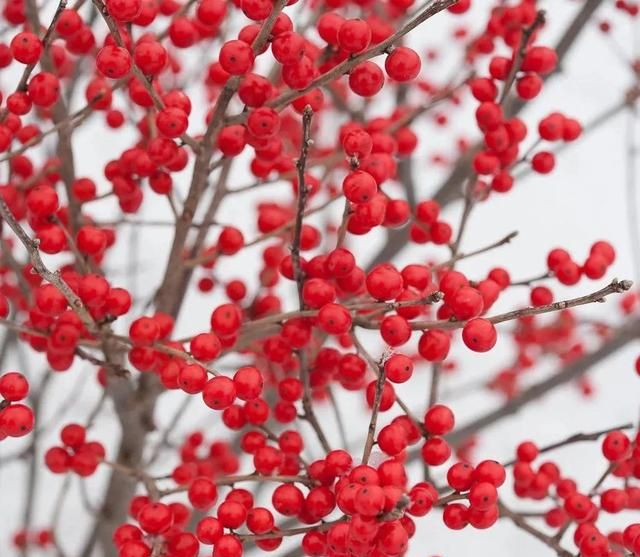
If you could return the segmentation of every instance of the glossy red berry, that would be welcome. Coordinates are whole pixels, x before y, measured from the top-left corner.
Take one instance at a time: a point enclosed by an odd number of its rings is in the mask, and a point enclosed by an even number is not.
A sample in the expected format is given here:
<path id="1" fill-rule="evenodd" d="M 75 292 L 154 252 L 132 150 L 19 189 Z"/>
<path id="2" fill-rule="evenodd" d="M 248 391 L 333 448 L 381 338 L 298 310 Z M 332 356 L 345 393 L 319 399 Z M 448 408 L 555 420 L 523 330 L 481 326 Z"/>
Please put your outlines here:
<path id="1" fill-rule="evenodd" d="M 392 50 L 385 60 L 385 69 L 389 77 L 395 81 L 402 82 L 411 81 L 417 77 L 421 68 L 421 63 L 419 55 L 412 49 L 407 47 L 399 46 Z"/>
<path id="2" fill-rule="evenodd" d="M 476 352 L 486 352 L 490 350 L 495 346 L 497 339 L 497 333 L 494 325 L 486 319 L 480 318 L 475 318 L 465 324 L 462 334 L 463 341 L 467 347 Z"/>
<path id="3" fill-rule="evenodd" d="M 439 404 L 433 406 L 426 412 L 424 420 L 424 426 L 429 433 L 435 435 L 444 435 L 452 431 L 455 423 L 454 415 L 450 408 L 443 405 Z"/>
<path id="4" fill-rule="evenodd" d="M 368 274 L 366 280 L 366 284 L 367 290 L 372 297 L 378 300 L 389 300 L 397 297 L 402 290 L 403 284 L 402 276 L 394 266 L 390 264 L 380 264 L 372 269 Z"/>
<path id="5" fill-rule="evenodd" d="M 198 478 L 191 483 L 188 490 L 188 498 L 193 507 L 200 510 L 205 510 L 211 507 L 215 502 L 217 498 L 217 487 L 209 478 Z"/>
<path id="6" fill-rule="evenodd" d="M 141 13 L 143 6 L 143 0 L 106 0 L 105 3 L 110 15 L 116 19 L 123 22 L 129 22 L 135 20 Z"/>
<path id="7" fill-rule="evenodd" d="M 215 410 L 223 410 L 232 404 L 236 397 L 236 388 L 233 380 L 224 376 L 218 376 L 210 379 L 204 386 L 202 392 L 203 399 L 206 405 Z"/>
<path id="8" fill-rule="evenodd" d="M 21 373 L 15 372 L 9 372 L 0 376 L 0 396 L 6 400 L 12 402 L 17 402 L 26 398 L 29 391 L 29 384 L 26 378 Z"/>
<path id="9" fill-rule="evenodd" d="M 441 330 L 433 329 L 424 332 L 420 338 L 418 348 L 420 355 L 428 361 L 433 362 L 441 362 L 447 357 L 450 347 L 450 339 L 448 334 Z"/>
<path id="10" fill-rule="evenodd" d="M 244 366 L 246 367 L 239 368 L 234 375 L 233 380 L 235 387 L 237 397 L 245 401 L 257 399 L 261 395 L 263 387 L 263 377 L 260 371 L 256 368 L 252 366 Z"/>
<path id="11" fill-rule="evenodd" d="M 142 507 L 137 516 L 137 519 L 142 529 L 149 534 L 159 534 L 169 529 L 173 522 L 173 515 L 170 507 L 164 504 L 156 502 L 152 502 Z"/>
<path id="12" fill-rule="evenodd" d="M 188 114 L 183 110 L 176 107 L 167 107 L 158 112 L 156 116 L 156 124 L 160 132 L 165 136 L 171 138 L 175 138 L 180 136 L 186 132 L 188 125 Z"/>
<path id="13" fill-rule="evenodd" d="M 19 404 L 12 404 L 0 410 L 0 432 L 7 436 L 14 437 L 21 437 L 30 433 L 33 429 L 35 421 L 33 412 L 27 405 Z"/>
<path id="14" fill-rule="evenodd" d="M 354 203 L 365 203 L 371 200 L 379 189 L 374 178 L 367 172 L 361 170 L 357 170 L 348 174 L 343 181 L 342 187 L 346 198 Z"/>
<path id="15" fill-rule="evenodd" d="M 408 357 L 402 354 L 394 354 L 387 359 L 384 365 L 385 374 L 389 381 L 396 383 L 403 383 L 409 380 L 413 374 L 414 366 L 412 360 Z"/>
<path id="16" fill-rule="evenodd" d="M 31 32 L 25 31 L 14 36 L 10 43 L 11 53 L 16 60 L 24 64 L 35 64 L 39 59 L 43 51 L 43 47 L 39 38 Z"/>
<path id="17" fill-rule="evenodd" d="M 371 29 L 368 23 L 361 19 L 350 19 L 343 22 L 338 31 L 337 38 L 339 46 L 346 52 L 353 54 L 365 50 L 371 41 Z"/>
<path id="18" fill-rule="evenodd" d="M 604 456 L 609 460 L 614 462 L 622 459 L 626 456 L 630 446 L 630 440 L 622 431 L 615 431 L 614 432 L 608 433 L 603 440 L 602 445 L 602 451 Z"/>
<path id="19" fill-rule="evenodd" d="M 113 79 L 117 79 L 123 77 L 128 74 L 132 66 L 132 58 L 128 51 L 122 47 L 111 45 L 107 45 L 100 50 L 96 57 L 96 66 L 102 75 Z"/>
<path id="20" fill-rule="evenodd" d="M 338 335 L 346 333 L 350 330 L 352 323 L 352 319 L 348 310 L 339 304 L 333 303 L 328 303 L 319 310 L 318 317 L 318 324 L 326 333 Z"/>
<path id="21" fill-rule="evenodd" d="M 374 62 L 366 61 L 359 64 L 353 69 L 349 75 L 349 85 L 352 91 L 356 94 L 363 97 L 371 97 L 378 93 L 382 88 L 384 84 L 384 75 L 381 69 Z"/>
<path id="22" fill-rule="evenodd" d="M 245 42 L 238 40 L 230 40 L 223 44 L 220 50 L 219 57 L 220 64 L 225 71 L 233 75 L 241 75 L 247 73 L 252 67 L 254 59 L 254 55 L 250 46 Z"/>

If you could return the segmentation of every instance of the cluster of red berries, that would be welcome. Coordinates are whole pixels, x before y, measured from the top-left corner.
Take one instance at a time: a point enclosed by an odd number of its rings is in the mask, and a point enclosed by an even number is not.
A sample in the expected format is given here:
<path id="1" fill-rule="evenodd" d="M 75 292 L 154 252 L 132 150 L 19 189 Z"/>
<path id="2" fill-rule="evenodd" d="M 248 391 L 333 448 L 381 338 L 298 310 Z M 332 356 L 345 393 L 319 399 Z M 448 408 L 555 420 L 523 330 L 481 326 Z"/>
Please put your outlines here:
<path id="1" fill-rule="evenodd" d="M 222 475 L 231 475 L 239 471 L 239 459 L 227 441 L 214 441 L 207 446 L 202 432 L 194 432 L 188 436 L 179 449 L 180 463 L 175 466 L 171 474 L 172 479 L 178 485 L 190 488 L 193 482 L 200 479 L 206 479 L 209 484 L 201 483 L 201 488 L 195 487 L 190 493 L 190 499 L 195 493 L 195 499 L 198 500 L 198 490 L 204 487 L 203 491 L 212 492 L 210 485 L 213 479 Z M 211 505 L 204 505 L 205 509 Z M 213 501 L 216 498 L 214 493 Z"/>
<path id="2" fill-rule="evenodd" d="M 158 542 L 162 542 L 163 551 L 175 557 L 194 557 L 198 554 L 199 543 L 195 535 L 184 531 L 191 516 L 191 512 L 184 504 L 176 502 L 168 504 L 152 501 L 147 496 L 135 496 L 129 504 L 129 513 L 138 522 L 139 526 L 132 524 L 123 524 L 116 528 L 112 536 L 114 544 L 118 551 L 119 557 L 150 557 L 152 553 L 152 547 Z"/>
<path id="3" fill-rule="evenodd" d="M 443 520 L 446 526 L 454 530 L 460 530 L 469 525 L 477 529 L 485 529 L 490 527 L 497 521 L 499 514 L 497 503 L 498 499 L 498 488 L 505 482 L 506 474 L 503 466 L 494 461 L 488 460 L 479 462 L 475 467 L 463 461 L 454 465 L 447 471 L 447 482 L 455 491 L 466 492 L 468 506 L 462 503 L 455 502 L 449 503 L 444 507 Z"/>
<path id="4" fill-rule="evenodd" d="M 50 471 L 56 474 L 65 474 L 71 471 L 82 477 L 91 476 L 96 470 L 101 461 L 105 458 L 105 448 L 100 442 L 86 440 L 86 428 L 79 424 L 73 424 L 64 425 L 60 432 L 60 439 L 63 446 L 52 446 L 46 452 L 44 458 L 45 464 Z"/>
<path id="5" fill-rule="evenodd" d="M 12 542 L 14 547 L 19 550 L 23 551 L 29 548 L 36 548 L 44 550 L 50 550 L 54 543 L 53 533 L 48 529 L 43 529 L 39 530 L 20 530 L 14 534 Z"/>
<path id="6" fill-rule="evenodd" d="M 510 278 L 507 272 L 501 268 L 496 268 L 490 272 L 488 278 L 471 286 L 465 275 L 457 271 L 447 271 L 440 278 L 438 290 L 444 294 L 444 303 L 438 310 L 438 316 L 442 319 L 452 319 L 466 322 L 462 330 L 462 340 L 468 348 L 477 352 L 485 352 L 492 349 L 497 341 L 497 331 L 491 321 L 479 316 L 495 302 L 499 295 L 500 291 L 508 287 L 510 283 Z M 424 332 L 419 340 L 418 350 L 425 359 L 432 362 L 441 362 L 447 357 L 451 344 L 450 335 L 444 330 L 434 328 Z"/>
<path id="7" fill-rule="evenodd" d="M 19 402 L 26 399 L 29 392 L 29 383 L 25 376 L 18 372 L 8 372 L 0 376 L 0 442 L 8 437 L 21 437 L 30 433 L 33 429 L 35 421 L 33 411 L 27 406 Z"/>
<path id="8" fill-rule="evenodd" d="M 634 2 L 626 0 L 615 0 L 615 6 L 617 9 L 626 13 L 632 17 L 636 17 L 640 12 L 640 5 L 638 2 Z"/>
<path id="9" fill-rule="evenodd" d="M 76 349 L 82 341 L 91 338 L 91 335 L 75 310 L 70 308 L 66 296 L 53 284 L 43 283 L 39 275 L 30 272 L 32 267 L 28 266 L 25 270 L 25 274 L 33 289 L 33 307 L 29 308 L 28 317 L 24 322 L 24 326 L 37 331 L 21 333 L 21 337 L 26 340 L 35 351 L 45 353 L 49 364 L 55 371 L 64 371 L 70 368 L 76 356 Z M 70 265 L 61 270 L 60 276 L 82 302 L 93 319 L 99 322 L 111 321 L 128 312 L 131 305 L 131 296 L 125 288 L 111 287 L 107 279 L 98 274 L 80 274 Z"/>
<path id="10" fill-rule="evenodd" d="M 519 145 L 527 135 L 526 125 L 518 118 L 505 119 L 502 106 L 498 101 L 499 89 L 495 81 L 502 81 L 507 86 L 512 75 L 513 60 L 500 56 L 493 56 L 489 65 L 490 77 L 478 77 L 471 81 L 471 92 L 480 103 L 476 111 L 476 122 L 484 137 L 485 149 L 476 154 L 473 161 L 474 170 L 481 175 L 493 175 L 491 186 L 494 191 L 503 192 L 509 191 L 514 183 L 508 169 L 518 161 Z M 517 79 L 515 88 L 518 96 L 524 100 L 529 100 L 537 96 L 542 88 L 544 76 L 554 71 L 557 63 L 557 56 L 554 50 L 547 47 L 530 45 L 524 54 L 519 70 L 522 74 Z M 537 172 L 546 174 L 552 170 L 555 162 L 553 154 L 545 151 L 535 153 L 531 161 L 532 168 Z M 572 120 L 563 120 L 560 127 L 561 139 L 565 125 L 567 129 L 566 140 L 573 140 L 579 136 L 581 126 Z M 531 5 L 531 11 L 524 16 L 531 25 L 536 17 L 535 8 Z M 508 34 L 513 23 L 502 22 L 500 30 Z M 511 34 L 510 39 L 519 41 L 520 26 L 515 37 Z M 502 17 L 509 18 L 507 9 Z"/>
<path id="11" fill-rule="evenodd" d="M 614 248 L 609 242 L 603 241 L 597 241 L 591 246 L 589 255 L 581 266 L 575 262 L 567 251 L 561 248 L 557 248 L 550 251 L 547 257 L 547 266 L 550 272 L 564 285 L 573 285 L 577 284 L 583 275 L 590 279 L 595 280 L 602 278 L 615 260 L 616 254 Z"/>
<path id="12" fill-rule="evenodd" d="M 517 447 L 516 458 L 513 468 L 514 490 L 518 497 L 539 500 L 555 497 L 557 505 L 545 513 L 544 520 L 549 527 L 557 529 L 563 528 L 571 522 L 577 525 L 573 538 L 582 555 L 586 557 L 602 557 L 621 554 L 617 553 L 624 548 L 637 554 L 640 546 L 634 544 L 638 531 L 637 525 L 628 526 L 624 532 L 613 531 L 605 536 L 595 524 L 600 512 L 615 514 L 627 509 L 636 510 L 640 509 L 640 488 L 630 485 L 620 488 L 609 488 L 600 490 L 597 495 L 580 492 L 575 481 L 568 477 L 563 476 L 558 465 L 552 461 L 543 462 L 534 470 L 533 463 L 541 453 L 537 445 L 530 441 L 524 441 Z M 611 466 L 611 473 L 614 477 L 625 479 L 640 477 L 640 453 L 637 447 L 637 438 L 632 442 L 624 432 L 616 430 L 606 434 L 602 442 L 602 453 Z"/>

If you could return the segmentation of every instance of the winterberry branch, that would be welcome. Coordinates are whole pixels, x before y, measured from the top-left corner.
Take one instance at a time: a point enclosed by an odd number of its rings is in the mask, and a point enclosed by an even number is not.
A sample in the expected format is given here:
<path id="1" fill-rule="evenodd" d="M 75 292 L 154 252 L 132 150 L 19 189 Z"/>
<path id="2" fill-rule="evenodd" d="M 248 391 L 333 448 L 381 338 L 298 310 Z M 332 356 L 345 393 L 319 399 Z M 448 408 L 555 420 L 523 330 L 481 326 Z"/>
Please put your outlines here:
<path id="1" fill-rule="evenodd" d="M 59 3 L 55 11 L 50 23 L 41 40 L 44 50 L 47 51 L 54 37 L 55 31 L 55 25 L 59 18 L 62 12 L 67 7 L 67 0 L 59 0 Z M 35 63 L 26 65 L 15 91 L 24 91 L 26 88 L 30 77 L 37 64 Z M 39 22 L 37 15 L 37 10 L 33 10 L 30 6 L 29 11 L 32 23 Z M 6 116 L 6 111 L 1 117 L 0 115 L 0 120 L 4 120 Z M 40 25 L 33 30 L 38 32 Z"/>
<path id="2" fill-rule="evenodd" d="M 305 172 L 309 149 L 312 143 L 311 136 L 311 125 L 313 113 L 310 106 L 306 106 L 303 113 L 302 128 L 301 150 L 300 155 L 296 163 L 298 188 L 296 214 L 293 229 L 293 237 L 291 249 L 291 254 L 294 279 L 297 286 L 299 309 L 304 311 L 304 304 L 302 292 L 304 277 L 300 261 L 300 246 L 303 222 L 306 202 L 307 190 Z"/>
<path id="3" fill-rule="evenodd" d="M 291 254 L 294 280 L 296 284 L 299 308 L 302 313 L 305 307 L 303 296 L 304 274 L 301 268 L 300 255 L 300 246 L 307 192 L 306 179 L 306 166 L 309 150 L 312 144 L 311 133 L 311 126 L 313 113 L 310 106 L 306 106 L 303 112 L 301 146 L 300 155 L 296 163 L 298 188 L 296 212 L 291 249 Z M 309 366 L 306 350 L 302 348 L 297 351 L 303 391 L 302 397 L 303 417 L 311 426 L 323 448 L 327 453 L 331 450 L 328 440 L 316 416 L 313 406 L 309 374 Z"/>
<path id="4" fill-rule="evenodd" d="M 573 434 L 562 440 L 539 448 L 538 453 L 543 454 L 570 445 L 578 443 L 595 441 L 608 433 L 615 431 L 619 431 L 632 428 L 634 424 L 630 423 L 626 423 L 619 426 L 588 433 L 579 433 Z M 502 464 L 506 467 L 512 466 L 518 461 L 514 459 Z"/>
<path id="5" fill-rule="evenodd" d="M 440 269 L 445 269 L 462 260 L 486 253 L 504 245 L 508 244 L 518 235 L 518 231 L 514 231 L 499 240 L 489 245 L 479 249 L 463 253 L 459 253 L 443 263 L 436 264 L 433 268 L 434 272 Z"/>
<path id="6" fill-rule="evenodd" d="M 373 404 L 371 412 L 371 416 L 367 432 L 367 434 L 363 451 L 362 462 L 364 464 L 368 464 L 371 453 L 375 440 L 377 419 L 382 398 L 382 393 L 386 378 L 384 367 L 377 364 L 377 378 L 375 388 Z"/>
<path id="7" fill-rule="evenodd" d="M 73 308 L 89 331 L 96 331 L 96 324 L 80 299 L 66 283 L 62 278 L 59 273 L 50 271 L 45 265 L 40 255 L 38 245 L 38 241 L 32 239 L 14 217 L 4 200 L 0 197 L 0 216 L 8 225 L 16 235 L 27 251 L 33 267 L 43 279 L 56 287 L 64 296 L 71 307 Z"/>
<path id="8" fill-rule="evenodd" d="M 531 38 L 537 30 L 545 24 L 545 12 L 541 10 L 537 12 L 533 23 L 522 31 L 519 45 L 514 54 L 515 54 L 509 73 L 504 83 L 499 102 L 500 105 L 504 105 L 514 83 L 517 75 L 521 68 L 524 57 Z"/>
<path id="9" fill-rule="evenodd" d="M 458 0 L 438 0 L 408 22 L 400 29 L 386 39 L 361 53 L 350 57 L 316 78 L 307 86 L 299 90 L 285 92 L 268 103 L 273 108 L 280 110 L 287 106 L 293 101 L 307 93 L 346 74 L 358 64 L 384 53 L 402 38 L 424 22 L 458 2 Z M 240 114 L 226 120 L 227 125 L 245 122 L 246 114 Z"/>
<path id="10" fill-rule="evenodd" d="M 500 106 L 504 105 L 517 75 L 521 68 L 529 41 L 533 35 L 545 22 L 545 11 L 539 10 L 532 24 L 522 30 L 519 45 L 515 51 L 513 60 L 511 64 L 510 70 L 503 87 L 499 102 Z M 464 189 L 464 204 L 457 235 L 451 249 L 452 255 L 452 259 L 455 259 L 460 249 L 463 236 L 472 211 L 476 203 L 475 192 L 475 187 L 477 179 L 475 172 L 471 172 L 469 179 L 465 182 Z"/>
<path id="11" fill-rule="evenodd" d="M 628 291 L 633 285 L 632 281 L 627 280 L 619 281 L 615 278 L 609 285 L 591 294 L 571 299 L 555 302 L 550 304 L 533 307 L 529 307 L 500 314 L 486 317 L 487 320 L 494 324 L 515 320 L 528 316 L 538 315 L 547 313 L 560 311 L 574 307 L 595 303 L 600 303 L 604 302 L 607 296 Z M 410 322 L 411 328 L 415 330 L 423 330 L 436 328 L 445 329 L 455 329 L 464 327 L 465 321 L 445 320 L 440 321 L 422 321 Z M 375 328 L 373 324 L 363 324 L 368 328 Z"/>
<path id="12" fill-rule="evenodd" d="M 557 540 L 534 527 L 519 514 L 513 511 L 501 501 L 499 501 L 499 511 L 502 516 L 509 519 L 519 528 L 530 534 L 556 552 L 559 557 L 573 557 L 573 554 L 560 546 Z"/>
<path id="13" fill-rule="evenodd" d="M 551 271 L 547 271 L 539 275 L 526 279 L 522 279 L 510 282 L 510 287 L 523 286 L 528 287 L 535 283 L 551 278 L 553 275 Z"/>

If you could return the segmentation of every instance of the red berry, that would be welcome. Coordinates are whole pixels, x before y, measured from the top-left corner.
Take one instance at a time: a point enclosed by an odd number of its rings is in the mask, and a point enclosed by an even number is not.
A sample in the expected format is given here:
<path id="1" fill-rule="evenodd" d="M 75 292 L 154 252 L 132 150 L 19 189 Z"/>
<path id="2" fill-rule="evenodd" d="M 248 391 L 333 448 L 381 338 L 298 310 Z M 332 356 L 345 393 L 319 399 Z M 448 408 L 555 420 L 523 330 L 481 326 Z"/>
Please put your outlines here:
<path id="1" fill-rule="evenodd" d="M 537 152 L 533 157 L 531 163 L 533 170 L 541 174 L 547 174 L 551 172 L 555 166 L 555 157 L 553 153 L 547 152 Z"/>
<path id="2" fill-rule="evenodd" d="M 348 310 L 339 304 L 332 303 L 328 303 L 321 308 L 318 314 L 318 323 L 325 332 L 336 335 L 344 334 L 350 330 L 352 323 L 352 319 Z"/>
<path id="3" fill-rule="evenodd" d="M 188 116 L 182 109 L 174 107 L 167 107 L 158 112 L 156 116 L 156 124 L 160 132 L 165 136 L 171 138 L 179 137 L 186 132 L 188 125 Z"/>
<path id="4" fill-rule="evenodd" d="M 374 63 L 369 61 L 365 61 L 355 66 L 349 75 L 349 85 L 352 91 L 356 94 L 363 97 L 372 97 L 381 90 L 384 84 L 384 75 L 381 69 Z"/>
<path id="5" fill-rule="evenodd" d="M 204 386 L 202 392 L 203 399 L 206 405 L 215 410 L 222 410 L 230 406 L 234 401 L 236 397 L 236 388 L 233 380 L 224 376 L 218 376 L 210 379 Z"/>
<path id="6" fill-rule="evenodd" d="M 233 75 L 241 75 L 250 71 L 254 60 L 254 55 L 250 46 L 245 42 L 238 40 L 231 40 L 224 43 L 220 50 L 219 57 L 220 64 L 225 71 Z"/>
<path id="7" fill-rule="evenodd" d="M 0 411 L 0 433 L 12 437 L 21 437 L 30 433 L 33 429 L 35 420 L 32 410 L 23 404 L 12 404 Z"/>
<path id="8" fill-rule="evenodd" d="M 418 348 L 420 355 L 430 362 L 441 362 L 447 357 L 450 347 L 450 338 L 446 332 L 435 329 L 433 330 L 425 331 L 420 338 Z"/>
<path id="9" fill-rule="evenodd" d="M 132 66 L 132 58 L 128 51 L 122 47 L 111 45 L 107 45 L 100 50 L 96 57 L 96 65 L 101 74 L 112 79 L 117 79 L 123 77 L 128 74 Z"/>
<path id="10" fill-rule="evenodd" d="M 433 406 L 426 412 L 424 420 L 424 426 L 429 433 L 433 435 L 444 435 L 452 431 L 455 423 L 454 414 L 447 406 L 438 404 Z"/>
<path id="11" fill-rule="evenodd" d="M 371 200 L 379 189 L 374 178 L 366 172 L 361 170 L 355 170 L 347 175 L 344 180 L 342 187 L 346 198 L 354 203 L 365 203 Z"/>
<path id="12" fill-rule="evenodd" d="M 606 459 L 614 462 L 622 460 L 626 456 L 630 446 L 630 440 L 622 431 L 615 431 L 614 432 L 608 433 L 603 440 L 602 445 L 602 451 Z"/>
<path id="13" fill-rule="evenodd" d="M 476 352 L 486 352 L 490 350 L 495 346 L 497 339 L 497 333 L 493 324 L 486 319 L 480 318 L 475 318 L 465 324 L 462 335 L 465 345 L 472 350 Z"/>
<path id="14" fill-rule="evenodd" d="M 26 398 L 29 391 L 29 384 L 26 378 L 21 373 L 15 372 L 9 372 L 0 376 L 0 397 L 11 402 L 17 402 Z"/>
<path id="15" fill-rule="evenodd" d="M 361 19 L 350 19 L 343 22 L 338 31 L 337 38 L 340 48 L 349 53 L 358 53 L 366 49 L 371 41 L 371 29 L 368 23 Z"/>
<path id="16" fill-rule="evenodd" d="M 413 80 L 419 74 L 421 66 L 420 56 L 412 49 L 407 47 L 400 46 L 393 49 L 387 57 L 385 61 L 385 69 L 389 77 L 399 82 L 404 82 Z"/>
<path id="17" fill-rule="evenodd" d="M 246 366 L 238 369 L 233 377 L 233 381 L 235 386 L 237 397 L 245 401 L 257 399 L 261 395 L 263 387 L 263 376 L 257 368 L 250 366 Z"/>
<path id="18" fill-rule="evenodd" d="M 159 534 L 168 530 L 171 526 L 173 522 L 173 515 L 169 506 L 158 502 L 151 502 L 142 507 L 136 518 L 144 531 L 150 534 Z"/>
<path id="19" fill-rule="evenodd" d="M 37 63 L 43 51 L 43 45 L 39 38 L 31 32 L 26 31 L 16 34 L 13 38 L 10 45 L 12 55 L 17 61 L 27 65 Z"/>
<path id="20" fill-rule="evenodd" d="M 143 0 L 105 0 L 105 3 L 110 15 L 116 19 L 123 22 L 129 22 L 134 20 L 141 12 L 143 8 Z"/>
<path id="21" fill-rule="evenodd" d="M 422 457 L 425 463 L 431 466 L 438 466 L 443 464 L 447 461 L 451 454 L 451 449 L 446 441 L 440 437 L 430 437 L 426 441 L 421 450 Z"/>

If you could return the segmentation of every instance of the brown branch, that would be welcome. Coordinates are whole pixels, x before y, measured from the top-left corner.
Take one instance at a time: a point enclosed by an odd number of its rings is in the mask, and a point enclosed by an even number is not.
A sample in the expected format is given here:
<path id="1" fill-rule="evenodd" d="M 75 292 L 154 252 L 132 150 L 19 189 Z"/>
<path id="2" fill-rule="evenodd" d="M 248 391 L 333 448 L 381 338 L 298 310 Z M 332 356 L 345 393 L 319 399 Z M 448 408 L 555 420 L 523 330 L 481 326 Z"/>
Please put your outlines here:
<path id="1" fill-rule="evenodd" d="M 553 275 L 551 271 L 546 272 L 541 274 L 527 279 L 523 279 L 515 281 L 512 281 L 509 285 L 510 287 L 521 286 L 531 286 L 532 284 L 552 277 Z"/>
<path id="2" fill-rule="evenodd" d="M 306 165 L 309 151 L 312 141 L 310 134 L 313 113 L 311 107 L 307 105 L 304 110 L 302 118 L 302 134 L 300 155 L 296 163 L 298 182 L 297 206 L 293 234 L 293 239 L 291 247 L 291 254 L 294 278 L 296 282 L 299 310 L 304 311 L 305 307 L 303 297 L 304 274 L 301 268 L 300 253 L 300 246 L 307 193 L 306 176 Z M 323 448 L 327 453 L 331 450 L 328 440 L 318 420 L 313 407 L 309 373 L 308 353 L 302 348 L 296 351 L 299 360 L 300 376 L 303 386 L 302 406 L 303 410 L 303 418 L 310 424 Z"/>
<path id="3" fill-rule="evenodd" d="M 633 423 L 625 423 L 625 424 L 590 433 L 577 433 L 569 436 L 562 440 L 545 446 L 538 449 L 538 453 L 542 454 L 570 445 L 583 442 L 595 441 L 604 435 L 614 431 L 629 429 L 633 427 Z M 514 459 L 503 464 L 503 466 L 508 467 L 514 465 L 518 460 Z"/>
<path id="4" fill-rule="evenodd" d="M 517 50 L 508 75 L 503 87 L 499 102 L 500 106 L 504 104 L 510 92 L 517 75 L 520 70 L 526 51 L 527 47 L 532 36 L 545 22 L 545 12 L 541 10 L 536 13 L 536 18 L 530 26 L 523 30 L 519 46 Z"/>
<path id="5" fill-rule="evenodd" d="M 59 272 L 52 272 L 47 268 L 42 260 L 38 246 L 38 241 L 31 239 L 24 229 L 17 221 L 6 204 L 4 200 L 0 197 L 0 215 L 13 231 L 23 245 L 26 249 L 34 269 L 43 279 L 56 287 L 64 296 L 70 306 L 78 315 L 89 331 L 95 332 L 97 328 L 95 322 L 80 299 L 66 283 L 62 278 Z"/>
<path id="6" fill-rule="evenodd" d="M 374 398 L 368 430 L 363 451 L 362 462 L 364 464 L 368 464 L 372 449 L 374 444 L 376 431 L 377 420 L 381 402 L 383 389 L 385 383 L 386 377 L 385 371 L 383 366 L 377 364 L 377 373 L 378 377 L 376 382 Z"/>
<path id="7" fill-rule="evenodd" d="M 60 163 L 60 172 L 65 188 L 69 212 L 69 226 L 74 237 L 79 226 L 80 216 L 80 206 L 72 193 L 72 185 L 75 179 L 75 166 L 73 149 L 71 139 L 73 128 L 68 125 L 69 115 L 63 96 L 61 94 L 52 109 L 52 120 L 57 128 L 58 142 L 56 150 Z M 39 8 L 35 0 L 25 0 L 25 12 L 31 24 L 36 30 L 40 29 Z M 55 65 L 48 49 L 45 49 L 40 59 L 41 68 L 50 73 L 56 73 Z M 56 18 L 60 14 L 56 11 Z M 53 22 L 48 29 L 52 29 Z"/>
<path id="8" fill-rule="evenodd" d="M 615 278 L 609 285 L 597 291 L 587 295 L 571 299 L 556 302 L 541 306 L 524 308 L 484 318 L 494 324 L 515 320 L 527 316 L 531 316 L 560 311 L 574 307 L 595 303 L 600 303 L 604 302 L 606 297 L 613 294 L 625 292 L 629 290 L 633 284 L 632 281 L 627 280 L 619 281 Z M 466 321 L 444 320 L 437 321 L 417 321 L 409 323 L 413 330 L 437 329 L 456 329 L 464 327 Z M 367 328 L 377 328 L 376 323 L 366 323 L 360 320 L 358 324 Z"/>
<path id="9" fill-rule="evenodd" d="M 499 240 L 487 246 L 471 251 L 463 253 L 459 253 L 448 260 L 433 267 L 433 271 L 450 267 L 455 263 L 461 260 L 470 258 L 493 250 L 504 245 L 508 244 L 518 235 L 518 231 L 514 231 Z"/>
<path id="10" fill-rule="evenodd" d="M 311 91 L 348 73 L 358 64 L 384 53 L 402 38 L 424 22 L 456 3 L 459 0 L 438 0 L 418 14 L 401 28 L 383 41 L 357 55 L 350 57 L 316 78 L 304 89 L 287 91 L 266 104 L 278 110 L 287 106 L 293 101 Z M 244 122 L 246 118 L 246 112 L 228 119 L 227 124 Z"/>
<path id="11" fill-rule="evenodd" d="M 122 47 L 126 46 L 121 35 L 117 24 L 112 18 L 102 0 L 92 0 L 94 6 L 105 22 L 117 46 Z M 132 58 L 132 63 L 131 70 L 140 83 L 142 84 L 152 100 L 154 107 L 158 110 L 162 110 L 165 106 L 163 101 L 149 80 Z M 200 149 L 200 144 L 188 134 L 184 133 L 179 136 L 183 143 L 189 145 L 195 153 Z"/>
<path id="12" fill-rule="evenodd" d="M 309 149 L 312 143 L 310 135 L 313 112 L 308 104 L 304 109 L 302 120 L 302 139 L 300 155 L 296 163 L 298 187 L 297 204 L 296 214 L 294 224 L 293 239 L 291 249 L 291 254 L 294 278 L 297 286 L 299 309 L 304 311 L 304 303 L 302 295 L 302 291 L 304 282 L 304 275 L 301 268 L 300 255 L 300 246 L 307 193 L 306 178 L 306 166 Z"/>
<path id="13" fill-rule="evenodd" d="M 511 510 L 500 500 L 498 504 L 500 515 L 509 519 L 520 529 L 530 534 L 537 539 L 556 552 L 559 557 L 573 557 L 573 554 L 560 546 L 557 540 L 534 527 L 521 515 Z"/>

